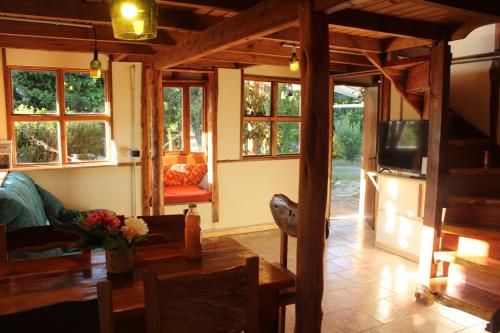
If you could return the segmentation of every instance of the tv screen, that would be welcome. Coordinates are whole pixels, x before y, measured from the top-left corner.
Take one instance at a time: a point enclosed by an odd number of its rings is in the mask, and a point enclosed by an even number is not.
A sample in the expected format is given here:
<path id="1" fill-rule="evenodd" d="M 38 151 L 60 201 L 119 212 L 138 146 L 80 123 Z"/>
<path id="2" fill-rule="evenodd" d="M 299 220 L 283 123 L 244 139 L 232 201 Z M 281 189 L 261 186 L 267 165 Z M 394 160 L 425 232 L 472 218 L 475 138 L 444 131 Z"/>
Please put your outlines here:
<path id="1" fill-rule="evenodd" d="M 428 121 L 388 121 L 379 123 L 378 162 L 380 168 L 401 170 L 419 173 L 421 172 L 422 158 L 427 156 L 428 128 Z"/>

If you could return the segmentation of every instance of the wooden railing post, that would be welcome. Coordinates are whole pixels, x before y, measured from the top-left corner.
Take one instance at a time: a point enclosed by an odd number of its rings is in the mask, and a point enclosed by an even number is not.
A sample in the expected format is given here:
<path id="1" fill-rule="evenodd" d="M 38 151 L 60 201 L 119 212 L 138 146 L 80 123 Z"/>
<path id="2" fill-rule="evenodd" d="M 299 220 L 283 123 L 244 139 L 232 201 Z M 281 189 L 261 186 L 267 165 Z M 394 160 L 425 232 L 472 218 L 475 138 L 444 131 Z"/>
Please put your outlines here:
<path id="1" fill-rule="evenodd" d="M 149 88 L 152 83 L 152 66 L 144 63 L 142 73 L 141 100 L 141 134 L 142 138 L 141 161 L 142 197 L 142 216 L 149 216 L 151 213 L 151 195 L 152 191 L 151 186 L 152 184 L 151 177 L 151 117 L 150 90 Z"/>
<path id="2" fill-rule="evenodd" d="M 499 101 L 500 97 L 500 59 L 493 60 L 489 71 L 490 81 L 490 129 L 489 133 L 490 139 L 490 158 L 495 152 L 495 148 L 497 144 L 498 129 L 498 125 L 499 109 L 500 105 Z M 495 51 L 500 51 L 500 24 L 496 24 L 495 29 Z"/>
<path id="3" fill-rule="evenodd" d="M 301 125 L 299 187 L 299 216 L 297 248 L 297 278 L 296 333 L 321 333 L 323 284 L 323 257 L 325 237 L 325 214 L 327 195 L 328 170 L 329 110 L 329 50 L 328 17 L 323 14 L 313 13 L 314 0 L 300 0 L 300 6 L 301 84 L 303 93 L 301 102 L 303 121 Z"/>
<path id="4" fill-rule="evenodd" d="M 158 70 L 153 70 L 153 80 L 151 88 L 152 124 L 152 167 L 153 171 L 152 184 L 152 203 L 153 215 L 162 215 L 163 213 L 164 200 L 163 191 L 163 163 L 162 159 L 163 155 L 163 139 L 164 135 L 163 112 L 162 74 L 160 70 Z"/>
<path id="5" fill-rule="evenodd" d="M 429 106 L 429 128 L 426 183 L 425 206 L 420 255 L 420 278 L 425 280 L 436 276 L 436 266 L 433 261 L 433 253 L 439 249 L 439 241 L 442 218 L 444 183 L 446 168 L 445 164 L 448 135 L 449 101 L 451 55 L 448 40 L 432 46 L 430 64 L 430 94 L 428 100 Z"/>

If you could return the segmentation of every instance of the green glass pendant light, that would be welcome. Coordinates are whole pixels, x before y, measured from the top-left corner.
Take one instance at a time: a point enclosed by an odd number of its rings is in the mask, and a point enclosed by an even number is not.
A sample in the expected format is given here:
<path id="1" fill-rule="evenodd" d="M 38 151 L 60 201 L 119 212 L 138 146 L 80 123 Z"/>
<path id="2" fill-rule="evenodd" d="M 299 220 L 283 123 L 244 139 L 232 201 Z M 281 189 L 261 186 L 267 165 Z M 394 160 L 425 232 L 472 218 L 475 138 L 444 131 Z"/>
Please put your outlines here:
<path id="1" fill-rule="evenodd" d="M 123 40 L 145 40 L 157 38 L 157 31 L 158 7 L 154 0 L 112 0 L 110 6 L 110 11 L 113 29 L 115 38 Z"/>

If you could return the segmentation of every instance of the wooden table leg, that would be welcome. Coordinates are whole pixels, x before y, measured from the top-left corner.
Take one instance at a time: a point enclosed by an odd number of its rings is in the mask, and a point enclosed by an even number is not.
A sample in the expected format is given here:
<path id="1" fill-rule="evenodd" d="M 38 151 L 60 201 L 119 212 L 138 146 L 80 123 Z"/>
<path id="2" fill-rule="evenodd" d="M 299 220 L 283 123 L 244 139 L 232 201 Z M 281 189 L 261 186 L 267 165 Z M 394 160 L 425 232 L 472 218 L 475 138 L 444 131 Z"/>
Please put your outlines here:
<path id="1" fill-rule="evenodd" d="M 262 333 L 277 333 L 279 325 L 279 320 L 278 292 L 275 290 L 271 290 L 269 291 L 261 291 L 259 295 L 259 318 L 261 330 Z"/>

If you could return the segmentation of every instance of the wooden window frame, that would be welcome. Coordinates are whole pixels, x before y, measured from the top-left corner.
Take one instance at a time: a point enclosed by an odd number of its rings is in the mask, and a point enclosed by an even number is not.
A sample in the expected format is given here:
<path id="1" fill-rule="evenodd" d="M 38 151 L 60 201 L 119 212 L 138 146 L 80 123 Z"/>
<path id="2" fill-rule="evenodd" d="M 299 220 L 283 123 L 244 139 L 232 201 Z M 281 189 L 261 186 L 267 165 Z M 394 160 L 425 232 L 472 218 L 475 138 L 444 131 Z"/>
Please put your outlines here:
<path id="1" fill-rule="evenodd" d="M 86 69 L 76 68 L 46 67 L 24 66 L 7 66 L 4 62 L 4 76 L 5 92 L 7 112 L 7 131 L 8 139 L 12 141 L 12 152 L 13 168 L 37 168 L 56 167 L 60 168 L 94 164 L 101 165 L 111 163 L 111 146 L 113 138 L 113 119 L 111 107 L 112 103 L 111 98 L 111 70 L 103 70 L 102 74 L 104 82 L 104 102 L 105 112 L 101 114 L 65 114 L 64 73 L 84 73 L 90 71 Z M 35 114 L 31 115 L 27 114 L 14 114 L 13 103 L 13 87 L 11 74 L 13 70 L 28 71 L 37 71 L 54 72 L 56 75 L 56 93 L 57 113 L 40 115 Z M 50 122 L 56 122 L 58 125 L 58 139 L 59 161 L 55 162 L 41 163 L 18 163 L 17 159 L 15 134 L 14 125 L 15 122 Z M 68 161 L 66 133 L 66 123 L 76 121 L 84 122 L 99 121 L 104 121 L 106 128 L 106 154 L 107 158 L 103 160 L 93 160 L 73 162 Z"/>
<path id="2" fill-rule="evenodd" d="M 285 122 L 295 122 L 301 124 L 302 122 L 302 115 L 296 116 L 278 116 L 278 84 L 282 83 L 301 84 L 300 79 L 266 76 L 241 74 L 241 99 L 240 144 L 240 160 L 278 159 L 295 159 L 300 157 L 300 151 L 296 154 L 278 154 L 277 150 L 278 140 L 278 123 Z M 269 155 L 257 155 L 245 156 L 243 152 L 243 133 L 244 135 L 243 126 L 245 121 L 269 122 L 271 126 L 270 130 L 271 146 Z M 246 80 L 265 82 L 271 82 L 271 95 L 270 116 L 245 116 L 245 82 Z M 300 145 L 300 136 L 299 138 L 299 147 Z"/>
<path id="3" fill-rule="evenodd" d="M 207 82 L 201 81 L 167 80 L 169 81 L 163 81 L 162 86 L 162 101 L 164 101 L 164 88 L 168 87 L 175 88 L 183 88 L 183 114 L 182 125 L 183 131 L 182 135 L 183 139 L 183 150 L 175 151 L 163 151 L 163 156 L 167 157 L 184 156 L 192 155 L 199 156 L 207 156 L 207 142 L 206 138 L 207 128 Z M 203 87 L 202 127 L 202 151 L 196 152 L 191 152 L 190 141 L 190 96 L 189 91 L 190 87 Z M 165 123 L 164 112 L 162 117 Z M 165 145 L 163 141 L 162 146 Z"/>

